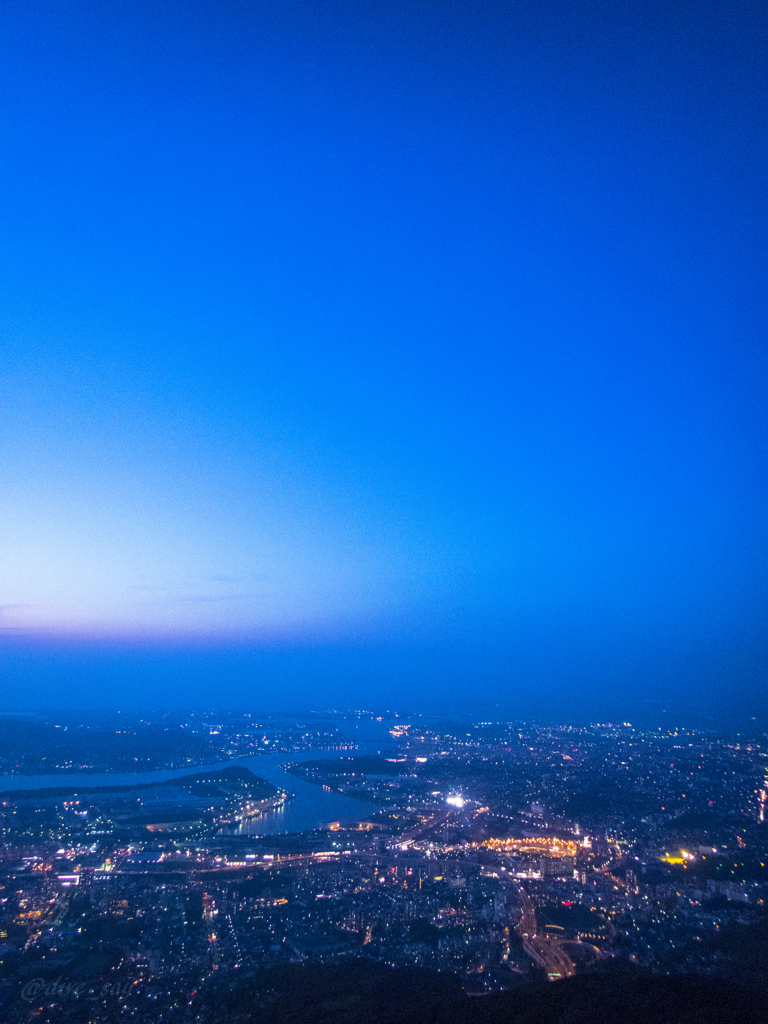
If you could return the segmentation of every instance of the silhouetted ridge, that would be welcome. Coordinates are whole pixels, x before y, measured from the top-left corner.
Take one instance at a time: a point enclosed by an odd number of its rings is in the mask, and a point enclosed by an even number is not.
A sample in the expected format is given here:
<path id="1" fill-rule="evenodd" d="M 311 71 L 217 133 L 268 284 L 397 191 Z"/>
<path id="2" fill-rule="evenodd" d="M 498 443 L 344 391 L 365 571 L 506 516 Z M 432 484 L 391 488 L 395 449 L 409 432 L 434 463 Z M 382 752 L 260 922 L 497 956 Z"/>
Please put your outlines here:
<path id="1" fill-rule="evenodd" d="M 764 1024 L 768 1017 L 768 996 L 758 986 L 740 986 L 716 977 L 650 975 L 638 970 L 576 977 L 552 983 L 523 983 L 514 991 L 473 998 L 466 993 L 454 976 L 417 969 L 391 968 L 383 964 L 357 961 L 342 965 L 294 965 L 262 971 L 256 977 L 243 979 L 236 987 L 213 988 L 201 994 L 194 1012 L 201 1024 L 418 1024 Z"/>

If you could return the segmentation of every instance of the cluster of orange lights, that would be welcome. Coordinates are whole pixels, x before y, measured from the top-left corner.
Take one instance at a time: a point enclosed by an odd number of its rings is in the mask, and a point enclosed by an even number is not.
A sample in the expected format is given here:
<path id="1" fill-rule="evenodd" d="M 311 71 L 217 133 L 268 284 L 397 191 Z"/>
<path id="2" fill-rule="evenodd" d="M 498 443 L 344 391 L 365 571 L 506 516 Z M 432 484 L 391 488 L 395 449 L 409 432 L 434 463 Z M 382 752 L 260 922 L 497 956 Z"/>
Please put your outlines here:
<path id="1" fill-rule="evenodd" d="M 539 838 L 511 839 L 487 839 L 481 845 L 498 851 L 509 852 L 543 854 L 553 856 L 575 856 L 578 850 L 577 842 L 547 837 Z"/>

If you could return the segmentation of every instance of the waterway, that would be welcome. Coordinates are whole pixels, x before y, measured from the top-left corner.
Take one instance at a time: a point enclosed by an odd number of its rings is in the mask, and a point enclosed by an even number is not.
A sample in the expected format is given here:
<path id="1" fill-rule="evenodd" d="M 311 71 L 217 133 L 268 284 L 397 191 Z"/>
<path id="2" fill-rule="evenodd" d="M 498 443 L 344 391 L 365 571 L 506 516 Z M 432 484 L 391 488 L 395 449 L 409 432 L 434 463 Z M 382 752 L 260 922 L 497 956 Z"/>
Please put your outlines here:
<path id="1" fill-rule="evenodd" d="M 364 720 L 359 723 L 344 722 L 341 726 L 343 733 L 355 746 L 355 750 L 307 750 L 290 753 L 263 754 L 215 764 L 139 773 L 51 774 L 32 776 L 0 775 L 0 792 L 16 790 L 30 791 L 68 786 L 87 788 L 106 786 L 146 785 L 208 770 L 218 770 L 230 766 L 242 766 L 294 796 L 280 808 L 244 822 L 237 833 L 264 836 L 302 832 L 323 826 L 332 821 L 354 821 L 369 815 L 376 805 L 334 792 L 328 792 L 320 786 L 288 773 L 280 765 L 355 755 L 369 755 L 390 752 L 394 747 L 388 731 L 389 724 Z"/>

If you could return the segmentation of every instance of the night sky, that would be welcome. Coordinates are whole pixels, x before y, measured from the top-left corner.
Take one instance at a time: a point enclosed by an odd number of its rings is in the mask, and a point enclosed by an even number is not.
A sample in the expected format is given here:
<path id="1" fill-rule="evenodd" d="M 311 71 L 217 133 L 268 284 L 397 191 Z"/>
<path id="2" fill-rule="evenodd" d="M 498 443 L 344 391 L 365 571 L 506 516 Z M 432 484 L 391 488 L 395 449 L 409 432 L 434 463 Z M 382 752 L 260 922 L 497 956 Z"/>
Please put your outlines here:
<path id="1" fill-rule="evenodd" d="M 662 704 L 707 712 L 766 707 L 766 383 L 766 6 L 760 2 L 439 2 L 3 0 L 0 23 L 0 704 L 3 708 L 184 706 L 442 708 L 540 716 L 639 717 Z"/>

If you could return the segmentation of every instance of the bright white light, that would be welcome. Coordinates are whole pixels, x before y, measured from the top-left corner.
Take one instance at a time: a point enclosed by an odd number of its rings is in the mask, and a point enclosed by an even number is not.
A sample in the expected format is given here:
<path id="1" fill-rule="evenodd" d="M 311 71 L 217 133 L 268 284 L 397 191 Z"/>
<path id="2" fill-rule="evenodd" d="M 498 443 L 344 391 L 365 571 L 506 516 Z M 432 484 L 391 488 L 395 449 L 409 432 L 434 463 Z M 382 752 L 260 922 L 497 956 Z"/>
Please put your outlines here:
<path id="1" fill-rule="evenodd" d="M 458 794 L 447 796 L 446 803 L 450 805 L 458 808 L 462 808 L 465 804 L 465 800 L 462 796 Z"/>

